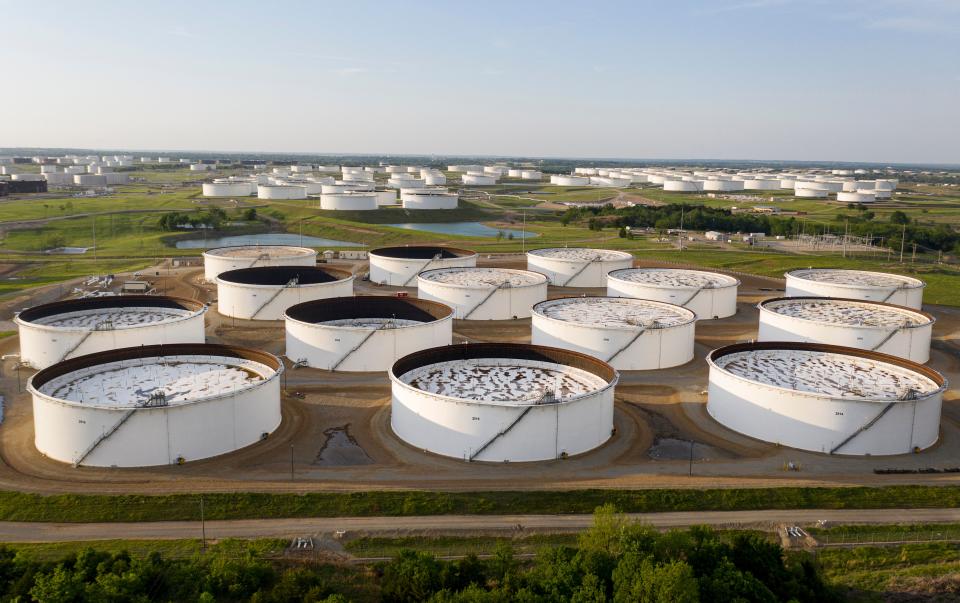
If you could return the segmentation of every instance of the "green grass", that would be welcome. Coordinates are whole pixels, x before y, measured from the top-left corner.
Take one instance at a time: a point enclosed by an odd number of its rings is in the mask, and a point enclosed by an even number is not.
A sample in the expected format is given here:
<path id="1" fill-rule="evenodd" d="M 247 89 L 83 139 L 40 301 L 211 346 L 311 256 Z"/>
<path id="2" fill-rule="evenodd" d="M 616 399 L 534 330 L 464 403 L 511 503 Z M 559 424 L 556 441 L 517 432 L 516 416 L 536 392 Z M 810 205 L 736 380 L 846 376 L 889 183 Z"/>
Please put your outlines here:
<path id="1" fill-rule="evenodd" d="M 404 550 L 414 550 L 429 553 L 438 556 L 459 556 L 472 554 L 481 555 L 494 553 L 500 545 L 509 545 L 515 553 L 534 553 L 542 547 L 575 546 L 578 538 L 578 533 L 538 534 L 514 537 L 500 536 L 476 536 L 462 537 L 448 536 L 386 538 L 376 537 L 364 537 L 344 542 L 344 548 L 354 556 L 371 558 L 395 556 Z"/>
<path id="2" fill-rule="evenodd" d="M 115 540 L 77 541 L 46 543 L 7 543 L 3 545 L 27 559 L 37 561 L 54 561 L 90 548 L 114 554 L 125 551 L 136 557 L 145 557 L 154 552 L 158 552 L 167 558 L 187 559 L 195 557 L 203 553 L 221 555 L 230 557 L 242 555 L 264 556 L 277 554 L 283 551 L 289 543 L 284 539 L 258 539 L 252 540 L 226 539 L 219 541 L 207 541 L 205 550 L 199 539 L 159 540 Z"/>
<path id="3" fill-rule="evenodd" d="M 927 486 L 892 486 L 875 488 L 831 488 L 689 489 L 547 491 L 439 492 L 417 491 L 376 491 L 349 493 L 278 494 L 274 493 L 217 493 L 204 495 L 206 518 L 227 519 L 368 516 L 406 516 L 468 514 L 497 515 L 515 513 L 518 508 L 532 514 L 590 514 L 597 507 L 609 502 L 624 512 L 644 512 L 779 509 L 934 508 L 960 506 L 960 488 Z M 185 494 L 158 496 L 125 495 L 121 496 L 67 494 L 47 496 L 17 492 L 0 492 L 0 520 L 11 521 L 65 522 L 199 520 L 199 496 Z"/>
<path id="4" fill-rule="evenodd" d="M 15 331 L 0 331 L 0 339 L 1 339 L 12 336 L 17 334 L 17 332 Z"/>

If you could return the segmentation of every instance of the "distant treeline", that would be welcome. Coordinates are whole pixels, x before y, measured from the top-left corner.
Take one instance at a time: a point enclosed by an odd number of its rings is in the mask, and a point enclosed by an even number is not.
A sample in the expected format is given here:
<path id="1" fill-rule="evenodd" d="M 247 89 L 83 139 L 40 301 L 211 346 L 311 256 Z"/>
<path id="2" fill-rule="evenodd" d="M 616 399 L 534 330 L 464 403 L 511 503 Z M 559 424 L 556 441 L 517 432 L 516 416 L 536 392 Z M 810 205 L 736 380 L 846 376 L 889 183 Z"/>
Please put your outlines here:
<path id="1" fill-rule="evenodd" d="M 947 252 L 960 252 L 960 235 L 948 225 L 940 224 L 930 227 L 917 224 L 901 211 L 892 212 L 888 222 L 874 221 L 874 214 L 862 206 L 850 208 L 858 211 L 854 215 L 838 217 L 840 221 L 827 225 L 821 223 L 801 220 L 793 216 L 781 217 L 774 215 L 750 213 L 735 213 L 728 209 L 696 205 L 671 204 L 662 206 L 639 206 L 616 208 L 611 205 L 569 208 L 562 216 L 561 221 L 565 225 L 574 221 L 587 220 L 589 227 L 596 230 L 608 227 L 652 228 L 661 231 L 682 228 L 693 231 L 748 232 L 761 232 L 771 236 L 792 236 L 800 234 L 822 234 L 828 231 L 835 234 L 844 234 L 845 227 L 850 235 L 883 238 L 883 245 L 897 250 L 904 232 L 907 246 L 915 243 L 922 248 Z"/>

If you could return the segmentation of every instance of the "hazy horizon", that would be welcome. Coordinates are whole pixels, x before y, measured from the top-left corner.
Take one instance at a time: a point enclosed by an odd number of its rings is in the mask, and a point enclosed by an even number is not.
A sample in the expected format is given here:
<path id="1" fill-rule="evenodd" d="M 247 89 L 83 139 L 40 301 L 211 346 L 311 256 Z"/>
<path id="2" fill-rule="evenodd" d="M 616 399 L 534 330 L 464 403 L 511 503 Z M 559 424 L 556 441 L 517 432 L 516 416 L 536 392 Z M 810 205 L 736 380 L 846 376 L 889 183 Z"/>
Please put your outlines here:
<path id="1" fill-rule="evenodd" d="M 960 3 L 947 0 L 760 0 L 678 3 L 669 7 L 624 2 L 527 4 L 492 2 L 470 11 L 441 2 L 320 4 L 292 2 L 265 5 L 250 2 L 129 5 L 94 0 L 82 7 L 58 1 L 36 5 L 0 0 L 6 26 L 7 92 L 2 98 L 1 147 L 166 150 L 203 153 L 581 158 L 586 160 L 839 162 L 879 164 L 960 165 Z"/>

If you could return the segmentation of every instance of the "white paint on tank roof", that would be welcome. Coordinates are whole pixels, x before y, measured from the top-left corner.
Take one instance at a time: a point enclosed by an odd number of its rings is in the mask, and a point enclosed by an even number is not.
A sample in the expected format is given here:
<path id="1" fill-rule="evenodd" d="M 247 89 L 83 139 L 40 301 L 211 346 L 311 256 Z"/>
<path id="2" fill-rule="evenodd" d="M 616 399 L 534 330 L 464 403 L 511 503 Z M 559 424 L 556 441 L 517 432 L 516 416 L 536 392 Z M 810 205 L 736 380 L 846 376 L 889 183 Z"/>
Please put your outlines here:
<path id="1" fill-rule="evenodd" d="M 193 311 L 176 308 L 132 308 L 108 308 L 87 310 L 63 313 L 44 317 L 31 321 L 35 324 L 68 329 L 118 328 L 132 327 L 160 323 L 192 315 Z"/>
<path id="2" fill-rule="evenodd" d="M 612 272 L 609 276 L 631 282 L 643 283 L 666 287 L 695 287 L 702 288 L 733 285 L 737 283 L 736 279 L 722 274 L 699 271 L 661 268 L 631 268 Z"/>
<path id="3" fill-rule="evenodd" d="M 541 283 L 547 278 L 543 275 L 527 271 L 491 268 L 454 268 L 432 270 L 421 273 L 420 278 L 435 282 L 468 287 L 499 287 L 509 283 L 510 286 L 523 286 Z"/>
<path id="4" fill-rule="evenodd" d="M 920 394 L 936 392 L 940 388 L 934 381 L 912 370 L 877 360 L 848 355 L 819 351 L 774 349 L 770 350 L 753 350 L 725 355 L 714 361 L 717 367 L 733 375 L 755 382 L 786 389 L 824 395 L 842 399 L 896 400 L 911 390 Z"/>
<path id="5" fill-rule="evenodd" d="M 536 312 L 553 319 L 589 326 L 632 329 L 637 327 L 652 328 L 660 328 L 682 324 L 693 321 L 695 317 L 694 313 L 679 306 L 646 300 L 627 298 L 601 297 L 584 297 L 582 298 L 562 298 L 540 303 L 535 308 Z"/>
<path id="6" fill-rule="evenodd" d="M 763 304 L 765 308 L 778 314 L 812 321 L 849 326 L 881 327 L 912 326 L 930 323 L 932 321 L 922 314 L 907 310 L 878 304 L 825 298 L 815 299 L 787 299 Z"/>
<path id="7" fill-rule="evenodd" d="M 629 253 L 614 250 L 583 248 L 547 248 L 533 250 L 528 253 L 535 255 L 557 259 L 572 260 L 585 260 L 594 261 L 626 259 L 632 257 Z"/>
<path id="8" fill-rule="evenodd" d="M 876 287 L 917 287 L 922 286 L 922 281 L 910 277 L 884 273 L 866 271 L 833 269 L 792 270 L 789 274 L 797 278 L 813 281 L 842 285 L 862 285 Z"/>
<path id="9" fill-rule="evenodd" d="M 600 377 L 581 369 L 550 363 L 527 363 L 513 359 L 489 359 L 457 360 L 432 364 L 409 371 L 400 377 L 401 381 L 420 390 L 434 394 L 462 399 L 492 402 L 511 402 L 519 404 L 534 402 L 546 394 L 555 395 L 559 392 L 562 399 L 579 396 L 604 388 L 609 384 Z"/>
<path id="10" fill-rule="evenodd" d="M 203 399 L 231 393 L 256 384 L 275 372 L 267 366 L 249 360 L 230 358 L 219 362 L 216 356 L 207 360 L 169 360 L 143 359 L 133 362 L 128 361 L 108 363 L 71 372 L 51 380 L 38 389 L 41 393 L 60 399 L 95 407 L 140 407 L 154 395 L 162 393 L 168 406 L 185 404 Z"/>
<path id="11" fill-rule="evenodd" d="M 372 330 L 377 329 L 385 329 L 400 328 L 420 325 L 425 323 L 414 320 L 387 318 L 366 317 L 362 318 L 357 318 L 341 319 L 319 322 L 314 324 L 333 327 L 354 328 L 368 329 Z"/>
<path id="12" fill-rule="evenodd" d="M 273 257 L 283 257 L 290 256 L 311 255 L 315 253 L 312 249 L 289 246 L 237 246 L 213 249 L 206 252 L 209 255 L 224 257 L 230 257 L 257 258 L 262 256 Z"/>

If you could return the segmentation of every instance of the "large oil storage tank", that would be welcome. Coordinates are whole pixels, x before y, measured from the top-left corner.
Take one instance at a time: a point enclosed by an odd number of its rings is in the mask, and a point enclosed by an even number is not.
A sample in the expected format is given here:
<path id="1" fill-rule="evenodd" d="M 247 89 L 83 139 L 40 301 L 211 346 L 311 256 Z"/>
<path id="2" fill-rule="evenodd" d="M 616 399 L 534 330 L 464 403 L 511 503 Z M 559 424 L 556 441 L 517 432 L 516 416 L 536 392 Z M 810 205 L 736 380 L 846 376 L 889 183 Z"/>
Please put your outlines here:
<path id="1" fill-rule="evenodd" d="M 165 465 L 211 457 L 243 448 L 267 437 L 281 423 L 280 382 L 283 365 L 274 355 L 246 348 L 209 344 L 176 344 L 129 347 L 74 358 L 44 369 L 31 377 L 27 390 L 32 394 L 36 447 L 44 456 L 77 466 L 130 467 Z"/>
<path id="2" fill-rule="evenodd" d="M 36 369 L 42 369 L 70 358 L 101 351 L 138 345 L 182 343 L 203 343 L 207 306 L 201 302 L 180 297 L 145 295 L 126 295 L 75 299 L 39 305 L 20 312 L 13 320 L 18 326 L 21 361 Z"/>
<path id="3" fill-rule="evenodd" d="M 862 190 L 852 192 L 842 191 L 837 193 L 837 200 L 842 202 L 857 203 L 872 203 L 876 201 L 876 194 L 871 191 Z"/>
<path id="4" fill-rule="evenodd" d="M 885 353 L 921 363 L 928 362 L 934 318 L 928 313 L 910 308 L 885 303 L 846 299 L 817 297 L 782 297 L 762 301 L 760 305 L 758 341 L 793 341 L 839 345 Z"/>
<path id="5" fill-rule="evenodd" d="M 440 189 L 423 188 L 421 189 L 401 189 L 400 197 L 404 209 L 457 209 L 459 197 L 458 193 Z"/>
<path id="6" fill-rule="evenodd" d="M 205 281 L 213 283 L 221 272 L 244 268 L 267 266 L 316 266 L 317 252 L 311 248 L 302 247 L 275 245 L 245 245 L 217 248 L 211 249 L 203 253 L 205 275 Z"/>
<path id="7" fill-rule="evenodd" d="M 939 437 L 942 396 L 947 386 L 947 380 L 933 369 L 895 356 L 841 346 L 790 342 L 763 342 L 725 346 L 710 353 L 707 358 L 710 369 L 707 410 L 712 417 L 730 429 L 758 439 L 805 450 L 834 454 L 865 455 L 888 455 L 909 453 L 932 446 Z"/>
<path id="8" fill-rule="evenodd" d="M 259 199 L 274 199 L 297 200 L 307 198 L 307 186 L 288 184 L 259 184 L 257 188 L 257 195 Z"/>
<path id="9" fill-rule="evenodd" d="M 584 176 L 562 175 L 550 175 L 550 183 L 554 185 L 563 186 L 585 186 L 590 184 L 590 177 Z"/>
<path id="10" fill-rule="evenodd" d="M 491 175 L 475 173 L 468 173 L 461 176 L 461 180 L 464 185 L 482 186 L 487 185 L 495 185 L 497 182 L 497 178 L 495 175 Z"/>
<path id="11" fill-rule="evenodd" d="M 437 301 L 451 306 L 455 311 L 455 318 L 466 320 L 505 320 L 530 317 L 532 305 L 547 299 L 548 281 L 545 275 L 531 271 L 499 268 L 443 268 L 427 270 L 418 275 L 418 296 L 422 299 Z"/>
<path id="12" fill-rule="evenodd" d="M 320 207 L 324 210 L 350 210 L 354 211 L 363 210 L 374 210 L 378 208 L 377 197 L 377 193 L 372 192 L 349 191 L 340 193 L 323 193 L 320 197 Z"/>
<path id="13" fill-rule="evenodd" d="M 314 368 L 344 371 L 386 371 L 400 358 L 419 350 L 452 344 L 453 310 L 448 306 L 427 300 L 389 296 L 359 296 L 334 298 L 303 303 L 288 308 L 285 315 L 286 339 L 286 357 Z"/>
<path id="14" fill-rule="evenodd" d="M 673 192 L 697 192 L 703 190 L 703 186 L 702 181 L 670 180 L 665 180 L 663 183 L 663 190 Z"/>
<path id="15" fill-rule="evenodd" d="M 577 248 L 542 248 L 527 252 L 527 269 L 547 275 L 551 285 L 565 287 L 604 287 L 606 283 L 606 275 L 611 271 L 632 267 L 633 259 L 632 254 L 620 251 L 601 249 Z"/>
<path id="16" fill-rule="evenodd" d="M 424 270 L 436 268 L 467 267 L 476 267 L 477 253 L 471 250 L 449 247 L 425 246 L 405 246 L 403 247 L 387 247 L 371 250 L 368 255 L 370 268 L 369 278 L 371 282 L 393 286 L 412 286 L 416 281 L 417 275 Z"/>
<path id="17" fill-rule="evenodd" d="M 785 274 L 786 282 L 785 294 L 789 297 L 801 297 L 805 296 L 845 298 L 880 302 L 904 306 L 919 310 L 922 306 L 924 282 L 915 278 L 894 274 L 866 271 L 835 269 L 809 269 L 791 270 Z"/>
<path id="18" fill-rule="evenodd" d="M 702 190 L 705 191 L 738 191 L 743 190 L 743 181 L 735 180 L 711 179 L 703 181 Z"/>
<path id="19" fill-rule="evenodd" d="M 483 343 L 447 346 L 420 351 L 398 360 L 389 373 L 392 384 L 391 427 L 398 437 L 418 449 L 467 461 L 517 462 L 550 460 L 587 452 L 605 443 L 613 434 L 613 392 L 619 376 L 610 365 L 584 354 L 549 347 L 518 344 Z"/>
<path id="20" fill-rule="evenodd" d="M 281 320 L 287 308 L 297 304 L 313 300 L 352 295 L 354 275 L 347 271 L 326 267 L 310 266 L 269 266 L 234 270 L 223 272 L 217 277 L 217 310 L 223 315 L 244 320 Z"/>
<path id="21" fill-rule="evenodd" d="M 699 320 L 730 317 L 736 313 L 737 292 L 740 281 L 734 277 L 719 273 L 694 270 L 663 268 L 633 268 L 613 271 L 608 274 L 607 285 L 608 296 L 629 297 L 666 302 L 687 308 L 695 312 Z"/>
<path id="22" fill-rule="evenodd" d="M 695 312 L 682 307 L 655 301 L 615 297 L 570 297 L 544 301 L 532 307 L 532 344 L 556 347 L 585 353 L 609 363 L 618 370 L 646 370 L 672 367 L 687 363 L 694 358 Z"/>
<path id="23" fill-rule="evenodd" d="M 217 181 L 202 184 L 202 195 L 205 197 L 222 197 L 249 196 L 257 191 L 257 185 L 252 182 L 242 181 Z"/>

